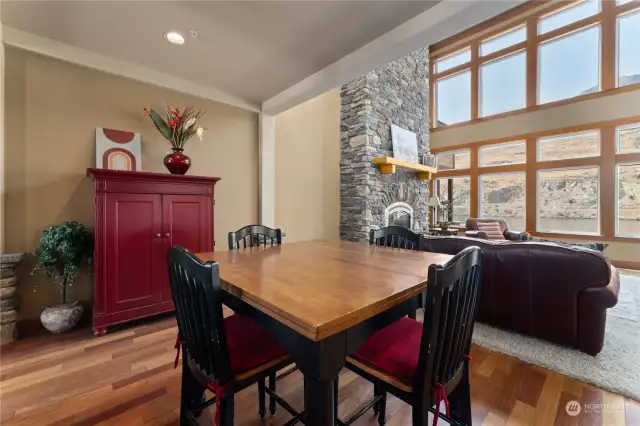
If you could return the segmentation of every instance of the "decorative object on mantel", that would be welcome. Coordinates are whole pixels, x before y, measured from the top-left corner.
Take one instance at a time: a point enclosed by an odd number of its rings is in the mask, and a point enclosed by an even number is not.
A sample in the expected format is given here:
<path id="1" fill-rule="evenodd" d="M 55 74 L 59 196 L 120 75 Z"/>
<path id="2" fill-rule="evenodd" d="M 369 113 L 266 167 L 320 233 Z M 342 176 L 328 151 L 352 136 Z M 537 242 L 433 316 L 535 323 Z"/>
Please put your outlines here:
<path id="1" fill-rule="evenodd" d="M 190 106 L 181 111 L 177 108 L 165 107 L 166 118 L 163 119 L 156 111 L 149 107 L 144 109 L 144 113 L 149 116 L 162 136 L 170 142 L 173 153 L 167 155 L 164 159 L 164 164 L 171 174 L 185 174 L 191 166 L 191 159 L 183 153 L 184 147 L 186 143 L 193 135 L 197 135 L 201 141 L 205 129 L 198 125 L 198 120 L 205 114 L 205 110 L 198 110 Z"/>
<path id="2" fill-rule="evenodd" d="M 379 166 L 381 174 L 394 174 L 396 171 L 396 167 L 409 171 L 417 173 L 418 180 L 427 180 L 431 179 L 432 175 L 436 173 L 436 168 L 431 167 L 416 163 L 412 163 L 392 157 L 378 157 L 373 160 L 373 163 Z"/>
<path id="3" fill-rule="evenodd" d="M 56 334 L 65 332 L 75 327 L 79 321 L 83 312 L 83 308 L 79 301 L 67 301 L 67 290 L 76 280 L 81 266 L 85 265 L 92 266 L 94 248 L 93 237 L 80 222 L 71 221 L 58 225 L 54 225 L 43 231 L 39 246 L 33 253 L 36 258 L 36 264 L 31 273 L 33 275 L 40 270 L 56 284 L 60 286 L 61 292 L 61 303 L 47 306 L 41 314 L 41 322 L 46 329 Z"/>
<path id="4" fill-rule="evenodd" d="M 393 152 L 394 158 L 403 160 L 409 163 L 418 163 L 417 135 L 415 133 L 392 124 L 391 129 Z"/>
<path id="5" fill-rule="evenodd" d="M 137 171 L 141 169 L 141 156 L 140 135 L 136 133 L 99 127 L 96 130 L 96 167 L 105 169 L 131 171 Z"/>
<path id="6" fill-rule="evenodd" d="M 18 331 L 16 327 L 17 314 L 19 309 L 20 299 L 18 294 L 16 294 L 18 279 L 15 275 L 15 270 L 24 258 L 24 253 L 10 253 L 6 254 L 0 254 L 0 345 L 4 345 L 12 342 L 18 339 Z"/>

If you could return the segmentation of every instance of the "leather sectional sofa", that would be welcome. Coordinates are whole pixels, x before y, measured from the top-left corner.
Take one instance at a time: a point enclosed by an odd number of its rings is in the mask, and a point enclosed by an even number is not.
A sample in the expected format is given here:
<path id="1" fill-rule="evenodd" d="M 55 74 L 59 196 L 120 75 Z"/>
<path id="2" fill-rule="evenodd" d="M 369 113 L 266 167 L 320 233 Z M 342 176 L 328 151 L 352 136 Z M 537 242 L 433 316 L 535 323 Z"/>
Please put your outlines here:
<path id="1" fill-rule="evenodd" d="M 484 251 L 484 266 L 481 298 L 478 316 L 478 321 L 494 326 L 573 347 L 592 355 L 598 354 L 603 346 L 607 308 L 615 306 L 618 300 L 619 274 L 602 253 L 588 249 L 551 243 L 529 242 L 496 242 L 464 237 L 423 237 L 423 249 L 427 251 L 454 254 L 469 246 L 479 246 Z"/>

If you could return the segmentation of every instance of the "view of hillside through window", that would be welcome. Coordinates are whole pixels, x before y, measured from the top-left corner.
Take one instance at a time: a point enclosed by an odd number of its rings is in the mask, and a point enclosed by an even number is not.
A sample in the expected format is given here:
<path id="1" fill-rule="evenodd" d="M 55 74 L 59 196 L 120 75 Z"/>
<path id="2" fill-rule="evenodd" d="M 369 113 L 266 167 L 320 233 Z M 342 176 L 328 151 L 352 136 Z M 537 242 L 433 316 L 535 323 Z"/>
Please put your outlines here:
<path id="1" fill-rule="evenodd" d="M 536 192 L 537 200 L 537 231 L 585 234 L 598 233 L 600 208 L 599 168 L 594 166 L 578 168 L 549 169 L 538 171 Z M 479 148 L 479 215 L 504 217 L 512 229 L 525 230 L 526 206 L 526 185 L 525 172 L 496 173 L 484 173 L 482 168 L 526 163 L 526 145 L 523 140 L 508 143 L 484 146 Z M 640 163 L 622 164 L 616 167 L 617 197 L 617 208 L 616 235 L 640 237 Z M 566 159 L 596 157 L 600 155 L 600 132 L 596 130 L 542 138 L 538 140 L 538 161 L 553 162 Z M 453 221 L 463 223 L 469 215 L 470 195 L 470 183 L 468 177 L 453 178 Z M 620 126 L 617 130 L 617 152 L 622 153 L 640 152 L 640 124 Z M 446 169 L 469 169 L 470 153 L 466 151 L 438 154 L 438 160 Z M 441 177 L 438 194 L 441 200 L 448 200 L 447 179 Z"/>

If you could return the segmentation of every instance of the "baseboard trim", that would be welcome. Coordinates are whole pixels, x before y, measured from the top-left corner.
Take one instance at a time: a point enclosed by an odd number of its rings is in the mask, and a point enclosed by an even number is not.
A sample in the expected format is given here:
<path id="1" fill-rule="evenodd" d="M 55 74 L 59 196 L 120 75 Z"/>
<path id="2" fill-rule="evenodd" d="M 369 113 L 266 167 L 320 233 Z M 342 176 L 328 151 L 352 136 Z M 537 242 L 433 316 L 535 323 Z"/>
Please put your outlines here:
<path id="1" fill-rule="evenodd" d="M 640 262 L 631 261 L 615 260 L 611 260 L 611 264 L 617 268 L 625 269 L 636 270 L 640 271 Z"/>

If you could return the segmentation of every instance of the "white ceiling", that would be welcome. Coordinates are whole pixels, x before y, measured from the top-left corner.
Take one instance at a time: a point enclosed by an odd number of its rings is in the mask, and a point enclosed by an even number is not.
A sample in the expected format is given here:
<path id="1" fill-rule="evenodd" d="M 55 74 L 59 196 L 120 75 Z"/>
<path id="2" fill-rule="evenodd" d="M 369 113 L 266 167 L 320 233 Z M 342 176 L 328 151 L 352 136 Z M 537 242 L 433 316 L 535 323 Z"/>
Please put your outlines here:
<path id="1" fill-rule="evenodd" d="M 438 34 L 450 35 L 472 24 L 509 8 L 523 0 L 499 1 L 483 1 L 483 14 L 471 11 L 480 1 L 401 1 L 113 1 L 47 1 L 3 0 L 2 5 L 2 21 L 5 26 L 27 33 L 59 42 L 48 51 L 70 46 L 118 60 L 116 68 L 126 63 L 145 68 L 194 83 L 203 88 L 213 88 L 239 101 L 234 104 L 255 105 L 257 109 L 268 103 L 276 113 L 314 95 L 344 82 L 347 69 L 367 65 L 377 66 L 411 51 L 399 45 L 395 39 L 393 43 L 378 43 L 391 34 L 402 34 L 402 41 L 415 42 L 414 33 L 398 32 L 399 28 L 411 29 L 410 22 L 430 25 L 440 24 L 442 28 Z M 184 46 L 170 45 L 162 35 L 169 30 L 179 31 L 188 39 Z M 370 48 L 377 43 L 385 48 L 385 55 L 370 51 L 365 58 L 353 56 L 364 48 Z M 319 85 L 318 77 L 332 67 L 338 71 Z M 188 33 L 191 29 L 200 33 L 198 38 L 190 40 Z M 5 42 L 11 44 L 11 32 L 5 30 Z M 384 56 L 386 61 L 378 63 L 374 61 Z M 467 20 L 459 14 L 467 11 Z M 452 21 L 442 27 L 447 19 Z M 351 61 L 344 60 L 351 55 Z"/>
<path id="2" fill-rule="evenodd" d="M 15 28 L 188 79 L 200 84 L 216 87 L 252 102 L 263 102 L 295 83 L 332 63 L 432 6 L 436 2 L 406 1 L 247 2 L 241 1 L 159 1 L 155 2 L 143 1 L 5 1 L 2 6 L 3 23 Z M 200 36 L 182 46 L 170 45 L 162 35 L 169 30 L 177 30 L 186 36 L 190 30 L 198 31 Z"/>

